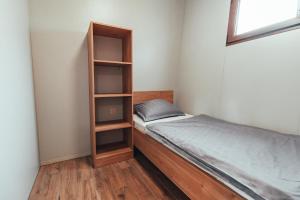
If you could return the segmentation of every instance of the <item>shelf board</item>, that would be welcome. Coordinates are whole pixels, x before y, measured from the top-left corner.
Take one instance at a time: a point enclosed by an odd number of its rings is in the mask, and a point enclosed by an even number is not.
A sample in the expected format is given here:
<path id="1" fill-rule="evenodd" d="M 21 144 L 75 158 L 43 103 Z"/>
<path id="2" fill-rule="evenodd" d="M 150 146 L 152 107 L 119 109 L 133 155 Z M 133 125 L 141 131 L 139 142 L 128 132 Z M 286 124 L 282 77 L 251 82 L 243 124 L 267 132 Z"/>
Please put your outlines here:
<path id="1" fill-rule="evenodd" d="M 106 131 L 119 129 L 130 128 L 132 127 L 131 123 L 121 120 L 115 120 L 117 121 L 112 121 L 97 123 L 95 127 L 95 132 L 101 132 Z"/>
<path id="2" fill-rule="evenodd" d="M 113 93 L 109 94 L 94 94 L 94 98 L 105 98 L 120 97 L 130 97 L 133 95 L 130 93 Z"/>
<path id="3" fill-rule="evenodd" d="M 99 60 L 94 60 L 94 64 L 100 66 L 127 66 L 133 64 L 130 62 L 125 62 L 115 61 Z"/>
<path id="4" fill-rule="evenodd" d="M 118 142 L 114 143 L 108 144 L 97 146 L 96 156 L 97 160 L 98 158 L 102 158 L 115 155 L 118 154 L 132 151 L 132 149 L 124 142 Z"/>
<path id="5" fill-rule="evenodd" d="M 133 154 L 133 150 L 124 142 L 116 142 L 118 143 L 114 143 L 98 146 L 97 145 L 97 149 L 95 159 L 95 166 L 100 167 L 109 164 L 113 163 L 118 162 L 132 158 Z"/>
<path id="6" fill-rule="evenodd" d="M 124 147 L 122 148 L 116 149 L 108 151 L 105 151 L 101 153 L 97 153 L 96 157 L 97 161 L 99 159 L 103 159 L 112 157 L 117 156 L 124 154 L 131 153 L 132 151 L 133 150 L 129 147 Z"/>

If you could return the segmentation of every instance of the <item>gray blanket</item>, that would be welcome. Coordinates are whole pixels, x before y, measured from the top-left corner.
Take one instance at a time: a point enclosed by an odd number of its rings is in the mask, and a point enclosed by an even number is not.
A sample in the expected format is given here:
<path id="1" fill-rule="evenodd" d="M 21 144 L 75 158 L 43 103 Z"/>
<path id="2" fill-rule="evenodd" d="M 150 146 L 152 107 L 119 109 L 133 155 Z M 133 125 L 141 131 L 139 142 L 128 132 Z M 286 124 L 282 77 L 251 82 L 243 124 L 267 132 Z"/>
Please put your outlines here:
<path id="1" fill-rule="evenodd" d="M 245 193 L 253 199 L 264 199 L 277 200 L 300 199 L 300 136 L 284 134 L 258 128 L 240 125 L 227 122 L 203 115 L 192 117 L 192 118 L 170 122 L 152 124 L 147 126 L 148 130 L 185 157 L 191 160 L 199 166 L 223 181 L 223 182 L 232 186 Z"/>

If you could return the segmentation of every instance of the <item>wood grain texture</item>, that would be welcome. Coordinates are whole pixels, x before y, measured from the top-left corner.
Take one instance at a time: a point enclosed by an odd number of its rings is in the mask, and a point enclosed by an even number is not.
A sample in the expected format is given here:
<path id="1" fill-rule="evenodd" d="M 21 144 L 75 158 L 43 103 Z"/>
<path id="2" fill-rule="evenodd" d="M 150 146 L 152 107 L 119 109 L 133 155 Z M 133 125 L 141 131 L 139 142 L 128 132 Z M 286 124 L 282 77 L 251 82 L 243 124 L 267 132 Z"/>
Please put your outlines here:
<path id="1" fill-rule="evenodd" d="M 99 60 L 94 60 L 94 64 L 97 66 L 121 66 L 125 67 L 132 64 L 131 62 L 125 62 L 115 61 Z"/>
<path id="2" fill-rule="evenodd" d="M 95 93 L 94 98 L 98 99 L 96 98 L 110 98 L 117 97 L 115 98 L 120 97 L 130 97 L 133 95 L 130 93 L 119 93 L 121 94 L 117 93 L 111 93 L 107 94 L 96 94 Z"/>
<path id="3" fill-rule="evenodd" d="M 126 121 L 121 120 L 123 121 L 116 120 L 118 121 L 112 121 L 114 122 L 109 121 L 107 122 L 97 123 L 96 127 L 95 125 L 95 130 L 96 134 L 100 134 L 98 133 L 101 132 L 112 130 L 128 128 L 132 127 L 131 123 Z"/>
<path id="4" fill-rule="evenodd" d="M 111 163 L 115 163 L 131 159 L 132 157 L 133 159 L 133 151 L 132 149 L 128 147 L 123 147 L 125 148 L 119 148 L 115 150 L 110 151 L 106 153 L 98 154 L 96 158 L 96 164 L 95 162 L 96 167 L 100 167 L 111 164 Z"/>
<path id="5" fill-rule="evenodd" d="M 94 119 L 96 118 L 95 113 L 95 104 L 94 95 L 95 89 L 94 82 L 95 84 L 94 75 L 94 38 L 93 31 L 94 33 L 93 27 L 93 23 L 91 22 L 89 27 L 88 34 L 88 65 L 89 85 L 89 104 L 90 124 L 90 135 L 91 147 L 91 151 L 93 163 L 95 163 L 96 149 L 96 141 L 95 124 L 96 120 Z"/>
<path id="6" fill-rule="evenodd" d="M 89 158 L 84 158 L 66 161 L 41 167 L 32 191 L 28 200 L 121 200 L 125 199 L 132 200 L 153 200 L 157 199 L 164 200 L 184 200 L 188 198 L 143 156 L 140 153 L 137 160 L 132 159 L 95 169 L 90 165 Z"/>
<path id="7" fill-rule="evenodd" d="M 173 98 L 174 94 L 173 91 L 169 90 L 165 91 L 137 91 L 133 93 L 133 103 L 134 105 L 140 103 L 141 103 L 148 100 L 159 99 L 164 99 L 169 102 L 172 103 L 173 103 Z"/>
<path id="8" fill-rule="evenodd" d="M 211 200 L 239 200 L 244 199 L 237 194 L 217 180 L 191 163 L 179 156 L 175 153 L 163 145 L 156 141 L 146 134 L 141 133 L 136 129 L 134 129 L 134 143 L 135 147 L 139 149 L 142 153 L 172 181 L 188 196 L 192 199 Z"/>
<path id="9" fill-rule="evenodd" d="M 90 116 L 90 126 L 91 134 L 90 132 L 91 142 L 92 162 L 94 167 L 98 167 L 132 158 L 133 147 L 132 126 L 133 103 L 132 102 L 132 32 L 131 30 L 99 23 L 91 22 L 88 33 L 89 73 L 89 88 L 90 96 L 89 94 Z M 121 69 L 122 73 L 122 94 L 115 94 L 114 91 L 109 91 L 103 95 L 95 92 L 100 90 L 95 83 L 95 82 L 99 81 L 99 76 L 95 76 L 95 67 L 101 67 L 108 69 L 117 67 Z M 103 36 L 107 37 L 118 38 L 122 40 L 122 62 L 115 60 L 110 61 L 106 60 L 95 60 L 95 54 L 102 44 L 95 42 L 95 36 Z M 115 122 L 109 121 L 108 117 L 102 120 L 104 123 L 97 123 L 96 116 L 96 109 L 98 114 L 101 109 L 99 104 L 97 107 L 95 101 L 99 102 L 103 100 L 103 98 L 116 98 L 114 97 L 123 98 L 123 115 L 122 122 Z M 122 151 L 125 149 L 113 149 L 111 153 L 107 153 L 103 155 L 99 155 L 103 151 L 99 151 L 100 145 L 97 146 L 97 142 L 102 136 L 99 132 L 101 133 L 118 129 L 126 129 L 124 135 L 124 144 L 127 144 L 126 152 Z M 115 143 L 108 143 L 112 147 L 116 147 Z M 111 107 L 116 107 L 116 105 L 111 105 Z M 107 90 L 111 90 L 108 87 Z M 111 113 L 111 115 L 117 115 Z"/>

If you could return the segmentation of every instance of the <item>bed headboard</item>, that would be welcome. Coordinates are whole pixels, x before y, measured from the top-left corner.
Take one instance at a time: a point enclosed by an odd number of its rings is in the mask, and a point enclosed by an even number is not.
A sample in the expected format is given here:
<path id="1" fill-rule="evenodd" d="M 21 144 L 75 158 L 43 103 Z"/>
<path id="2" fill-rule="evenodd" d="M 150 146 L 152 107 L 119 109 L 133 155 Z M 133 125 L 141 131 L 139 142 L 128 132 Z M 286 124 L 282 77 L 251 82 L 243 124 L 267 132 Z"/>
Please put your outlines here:
<path id="1" fill-rule="evenodd" d="M 170 90 L 165 90 L 167 91 L 141 91 L 133 92 L 133 103 L 134 105 L 140 103 L 141 103 L 148 100 L 157 99 L 163 99 L 171 103 L 173 103 L 173 100 L 174 92 Z"/>

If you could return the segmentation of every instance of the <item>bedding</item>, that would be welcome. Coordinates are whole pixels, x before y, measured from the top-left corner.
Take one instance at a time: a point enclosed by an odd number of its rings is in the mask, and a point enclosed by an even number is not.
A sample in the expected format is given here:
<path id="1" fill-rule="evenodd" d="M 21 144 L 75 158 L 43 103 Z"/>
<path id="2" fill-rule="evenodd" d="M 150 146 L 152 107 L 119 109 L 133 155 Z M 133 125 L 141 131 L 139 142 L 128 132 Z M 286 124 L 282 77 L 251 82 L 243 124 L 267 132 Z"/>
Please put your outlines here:
<path id="1" fill-rule="evenodd" d="M 138 115 L 134 114 L 133 116 L 133 120 L 136 128 L 143 133 L 147 132 L 146 131 L 146 126 L 151 124 L 163 122 L 177 121 L 178 120 L 185 119 L 193 117 L 193 115 L 187 114 L 185 114 L 182 116 L 171 117 L 160 119 L 147 122 L 143 121 Z"/>
<path id="2" fill-rule="evenodd" d="M 163 144 L 175 152 L 196 165 L 216 178 L 232 189 L 248 199 L 271 199 L 277 200 L 300 199 L 300 136 L 284 134 L 272 131 L 246 126 L 231 123 L 220 120 L 204 115 L 189 117 L 185 119 L 147 124 L 144 132 Z"/>
<path id="3" fill-rule="evenodd" d="M 135 111 L 143 120 L 143 121 L 147 122 L 159 119 L 178 116 L 182 116 L 185 114 L 179 110 L 175 105 L 170 103 L 165 100 L 161 99 L 155 99 L 153 100 L 145 101 L 145 102 L 135 105 Z"/>

